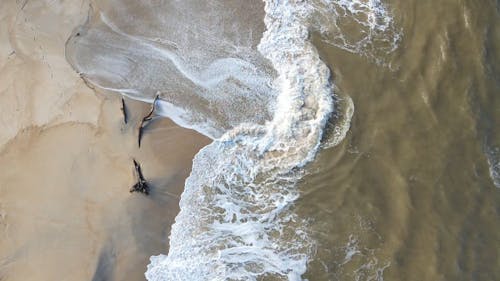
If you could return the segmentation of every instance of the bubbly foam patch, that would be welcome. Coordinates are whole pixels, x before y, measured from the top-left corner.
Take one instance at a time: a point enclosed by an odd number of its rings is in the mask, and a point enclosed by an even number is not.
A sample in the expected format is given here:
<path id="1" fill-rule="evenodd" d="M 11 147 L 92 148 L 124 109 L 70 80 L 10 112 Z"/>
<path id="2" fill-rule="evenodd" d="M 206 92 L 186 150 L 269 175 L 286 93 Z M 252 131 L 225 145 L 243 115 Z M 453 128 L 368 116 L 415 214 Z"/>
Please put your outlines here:
<path id="1" fill-rule="evenodd" d="M 352 278 L 353 280 L 364 281 L 383 281 L 384 271 L 390 266 L 390 262 L 382 262 L 377 258 L 376 249 L 371 249 L 363 246 L 359 240 L 355 235 L 350 235 L 346 244 L 343 248 L 340 249 L 344 255 L 342 263 L 340 265 L 341 271 L 343 267 L 352 266 L 355 268 L 353 271 L 345 272 L 340 272 L 343 276 Z"/>
<path id="2" fill-rule="evenodd" d="M 496 187 L 500 188 L 500 148 L 496 147 L 487 147 L 485 153 L 487 160 L 489 166 L 490 176 L 493 182 Z"/>
<path id="3" fill-rule="evenodd" d="M 146 274 L 147 280 L 260 280 L 264 278 L 273 278 L 281 280 L 301 280 L 310 258 L 314 252 L 315 244 L 309 236 L 307 222 L 294 213 L 293 203 L 299 196 L 296 184 L 304 172 L 303 167 L 314 159 L 325 133 L 325 129 L 334 111 L 333 93 L 329 69 L 320 59 L 317 51 L 309 40 L 310 32 L 320 30 L 325 22 L 316 20 L 318 12 L 324 18 L 343 10 L 342 17 L 349 17 L 360 26 L 361 40 L 351 40 L 343 33 L 339 21 L 334 22 L 342 40 L 333 44 L 354 52 L 362 53 L 378 39 L 376 33 L 382 33 L 390 29 L 391 24 L 380 2 L 314 1 L 289 1 L 267 0 L 265 8 L 265 23 L 267 29 L 257 49 L 272 63 L 278 77 L 271 83 L 277 97 L 272 119 L 263 125 L 244 123 L 229 131 L 197 154 L 180 203 L 181 210 L 172 228 L 169 255 L 152 256 Z M 346 135 L 354 109 L 351 99 L 344 99 L 345 111 L 337 116 L 341 122 L 335 126 L 325 146 L 337 145 Z M 387 266 L 378 267 L 375 259 L 355 271 L 356 276 L 377 272 L 374 277 L 378 280 Z M 346 257 L 348 262 L 361 253 L 353 244 Z M 394 41 L 390 41 L 387 49 L 392 49 Z M 368 18 L 358 16 L 362 11 Z"/>
<path id="4" fill-rule="evenodd" d="M 315 243 L 308 234 L 307 220 L 295 214 L 293 204 L 299 195 L 296 185 L 303 175 L 305 165 L 313 160 L 323 141 L 324 147 L 336 146 L 346 135 L 354 108 L 350 98 L 334 101 L 329 69 L 320 59 L 317 51 L 309 40 L 310 32 L 320 32 L 325 40 L 338 47 L 355 53 L 376 55 L 375 50 L 392 51 L 397 41 L 391 18 L 379 0 L 331 1 L 327 0 L 295 1 L 265 0 L 265 31 L 261 39 L 253 0 L 163 1 L 161 10 L 149 3 L 131 0 L 107 0 L 93 13 L 88 22 L 67 41 L 67 61 L 93 85 L 148 102 L 159 92 L 158 113 L 169 117 L 182 126 L 194 129 L 213 138 L 214 142 L 202 149 L 193 160 L 193 167 L 180 200 L 180 211 L 171 229 L 169 255 L 153 256 L 145 274 L 148 280 L 259 280 L 270 277 L 279 280 L 302 280 L 309 260 L 314 253 Z M 146 16 L 132 17 L 129 11 Z"/>
<path id="5" fill-rule="evenodd" d="M 353 100 L 348 96 L 344 96 L 344 97 L 336 99 L 336 110 L 334 115 L 331 119 L 326 129 L 324 138 L 322 141 L 322 148 L 330 148 L 338 145 L 343 140 L 344 140 L 350 128 L 351 124 L 351 120 L 355 110 Z"/>
<path id="6" fill-rule="evenodd" d="M 278 96 L 273 120 L 264 125 L 244 124 L 232 130 L 202 150 L 194 160 L 192 173 L 188 179 L 180 202 L 181 210 L 172 228 L 169 254 L 152 257 L 146 273 L 147 280 L 256 280 L 263 277 L 272 277 L 291 280 L 300 280 L 315 246 L 307 232 L 307 223 L 293 212 L 293 203 L 299 195 L 295 184 L 301 175 L 301 168 L 313 159 L 319 147 L 324 128 L 333 111 L 332 88 L 329 70 L 319 57 L 315 48 L 308 40 L 308 20 L 314 10 L 308 3 L 300 2 L 267 1 L 265 22 L 267 29 L 258 48 L 261 53 L 271 61 L 278 74 L 273 86 Z"/>
<path id="7" fill-rule="evenodd" d="M 374 59 L 378 61 L 381 56 L 392 52 L 396 49 L 401 38 L 401 32 L 394 23 L 394 19 L 384 3 L 380 0 L 321 0 L 317 1 L 313 0 L 317 9 L 316 17 L 314 19 L 320 27 L 319 31 L 324 41 L 349 52 L 356 53 Z"/>

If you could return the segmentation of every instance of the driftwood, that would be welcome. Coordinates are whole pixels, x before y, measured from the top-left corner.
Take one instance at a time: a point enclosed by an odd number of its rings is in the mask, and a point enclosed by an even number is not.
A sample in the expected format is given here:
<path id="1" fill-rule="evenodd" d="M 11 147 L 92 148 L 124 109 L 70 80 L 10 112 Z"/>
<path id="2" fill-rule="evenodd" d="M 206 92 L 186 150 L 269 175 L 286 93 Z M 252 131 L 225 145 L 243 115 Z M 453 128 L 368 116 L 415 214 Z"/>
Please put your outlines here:
<path id="1" fill-rule="evenodd" d="M 150 112 L 142 119 L 138 129 L 138 145 L 140 148 L 143 132 L 144 130 L 147 125 L 147 121 L 148 122 L 152 120 L 152 116 L 155 110 L 157 100 L 159 99 L 159 95 L 157 94 L 152 104 Z"/>
<path id="2" fill-rule="evenodd" d="M 147 195 L 149 194 L 149 186 L 147 182 L 144 178 L 141 168 L 138 162 L 134 159 L 133 160 L 133 161 L 135 169 L 135 173 L 137 180 L 137 182 L 130 190 L 131 193 L 135 192 L 139 192 L 144 194 Z"/>
<path id="3" fill-rule="evenodd" d="M 159 99 L 159 95 L 158 93 L 155 97 L 155 98 L 152 104 L 150 112 L 142 119 L 141 126 L 144 122 L 149 121 L 152 119 L 152 116 L 154 112 L 157 100 Z"/>
<path id="4" fill-rule="evenodd" d="M 125 124 L 129 123 L 128 122 L 127 110 L 126 107 L 124 98 L 122 96 L 121 100 L 122 104 L 121 110 L 123 114 L 123 119 Z"/>

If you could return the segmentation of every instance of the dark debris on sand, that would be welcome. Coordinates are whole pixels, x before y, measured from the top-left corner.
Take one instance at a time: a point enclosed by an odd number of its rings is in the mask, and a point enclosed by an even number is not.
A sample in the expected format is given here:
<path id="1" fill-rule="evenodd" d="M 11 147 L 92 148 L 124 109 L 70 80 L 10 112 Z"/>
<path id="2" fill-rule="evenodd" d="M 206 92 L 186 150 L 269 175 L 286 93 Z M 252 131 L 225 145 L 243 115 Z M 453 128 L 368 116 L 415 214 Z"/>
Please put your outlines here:
<path id="1" fill-rule="evenodd" d="M 124 98 L 122 96 L 121 101 L 122 105 L 121 109 L 123 116 L 123 120 L 126 125 L 128 122 L 128 118 L 126 106 Z"/>
<path id="2" fill-rule="evenodd" d="M 155 110 L 157 100 L 159 99 L 159 95 L 157 94 L 152 104 L 150 112 L 143 118 L 139 126 L 138 131 L 138 145 L 140 148 L 141 142 L 141 141 L 144 129 L 148 124 L 148 122 L 152 120 L 152 116 Z"/>
<path id="3" fill-rule="evenodd" d="M 137 182 L 130 190 L 131 193 L 135 192 L 139 192 L 144 194 L 149 196 L 149 192 L 150 188 L 142 173 L 142 171 L 141 167 L 138 162 L 134 159 L 133 160 L 133 161 L 135 169 L 135 173 L 137 180 Z"/>

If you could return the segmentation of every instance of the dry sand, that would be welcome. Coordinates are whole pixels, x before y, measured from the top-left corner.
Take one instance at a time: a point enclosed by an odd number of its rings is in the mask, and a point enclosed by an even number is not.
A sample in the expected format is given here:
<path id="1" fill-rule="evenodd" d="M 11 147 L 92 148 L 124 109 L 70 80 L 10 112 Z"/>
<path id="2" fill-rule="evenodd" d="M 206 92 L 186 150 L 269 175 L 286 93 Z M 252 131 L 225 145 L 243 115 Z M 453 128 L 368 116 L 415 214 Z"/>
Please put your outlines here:
<path id="1" fill-rule="evenodd" d="M 147 128 L 141 149 L 137 149 L 137 126 L 141 116 L 149 110 L 148 105 L 128 100 L 130 120 L 127 125 L 123 124 L 120 97 L 109 93 L 97 93 L 87 87 L 67 63 L 64 56 L 64 44 L 72 29 L 84 21 L 88 10 L 87 1 L 23 1 L 5 0 L 0 2 L 0 130 L 0 269 L 0 280 L 142 280 L 149 256 L 167 252 L 169 230 L 178 211 L 178 199 L 189 172 L 193 155 L 210 140 L 192 131 L 180 128 L 167 119 L 158 119 Z M 132 159 L 137 158 L 142 165 L 145 176 L 153 185 L 151 196 L 127 192 L 134 181 Z"/>

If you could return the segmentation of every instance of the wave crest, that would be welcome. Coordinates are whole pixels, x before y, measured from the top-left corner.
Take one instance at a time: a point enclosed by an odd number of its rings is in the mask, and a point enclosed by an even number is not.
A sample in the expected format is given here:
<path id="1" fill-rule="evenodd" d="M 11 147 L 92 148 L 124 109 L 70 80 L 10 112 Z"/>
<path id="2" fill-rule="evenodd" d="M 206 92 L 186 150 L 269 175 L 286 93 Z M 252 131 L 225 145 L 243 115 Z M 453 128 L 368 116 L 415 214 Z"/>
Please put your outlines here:
<path id="1" fill-rule="evenodd" d="M 273 84 L 278 94 L 274 118 L 264 125 L 242 124 L 200 151 L 194 160 L 192 173 L 188 179 L 180 202 L 181 210 L 172 229 L 169 254 L 153 257 L 146 273 L 147 280 L 255 280 L 264 276 L 300 280 L 306 269 L 307 261 L 314 248 L 314 244 L 307 234 L 306 222 L 294 213 L 292 203 L 299 195 L 295 184 L 302 174 L 301 168 L 313 159 L 319 148 L 325 126 L 333 110 L 332 88 L 328 67 L 321 61 L 315 48 L 308 40 L 309 35 L 307 22 L 314 10 L 306 2 L 266 1 L 266 13 L 265 22 L 267 29 L 257 49 L 271 61 L 278 74 Z"/>

